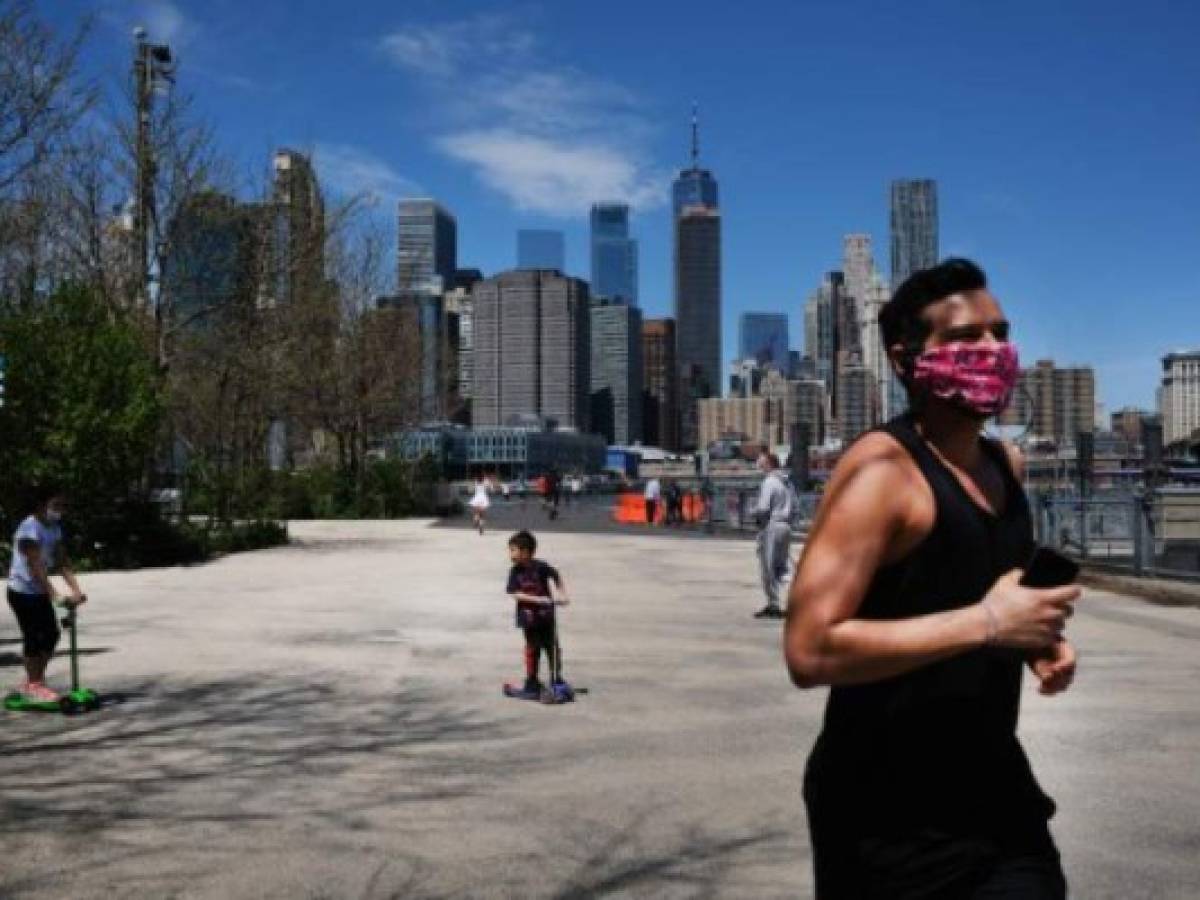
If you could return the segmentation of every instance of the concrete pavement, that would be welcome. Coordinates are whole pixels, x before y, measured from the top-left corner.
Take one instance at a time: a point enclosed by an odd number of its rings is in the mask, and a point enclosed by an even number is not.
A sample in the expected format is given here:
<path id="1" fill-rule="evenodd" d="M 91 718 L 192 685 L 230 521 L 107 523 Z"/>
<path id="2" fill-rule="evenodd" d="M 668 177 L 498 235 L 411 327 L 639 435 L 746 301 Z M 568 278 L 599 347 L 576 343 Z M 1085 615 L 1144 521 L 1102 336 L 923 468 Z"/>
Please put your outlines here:
<path id="1" fill-rule="evenodd" d="M 563 570 L 576 601 L 561 617 L 568 678 L 591 691 L 573 705 L 550 708 L 499 697 L 500 682 L 520 675 L 521 641 L 504 594 L 506 529 L 484 535 L 417 522 L 293 524 L 294 546 L 229 557 L 204 566 L 91 576 L 83 621 L 85 681 L 102 690 L 124 692 L 127 702 L 79 720 L 0 713 L 0 897 L 97 897 L 803 897 L 811 894 L 807 837 L 799 792 L 804 759 L 818 726 L 825 693 L 795 691 L 781 667 L 778 624 L 749 618 L 759 604 L 752 543 L 637 532 L 546 532 L 539 553 Z M 1200 743 L 1200 610 L 1153 607 L 1089 589 L 1070 628 L 1084 655 L 1078 683 L 1067 695 L 1049 701 L 1028 688 L 1021 731 L 1043 785 L 1061 804 L 1054 825 L 1075 897 L 1200 897 L 1197 766 Z M 0 676 L 16 681 L 14 622 L 0 625 Z"/>

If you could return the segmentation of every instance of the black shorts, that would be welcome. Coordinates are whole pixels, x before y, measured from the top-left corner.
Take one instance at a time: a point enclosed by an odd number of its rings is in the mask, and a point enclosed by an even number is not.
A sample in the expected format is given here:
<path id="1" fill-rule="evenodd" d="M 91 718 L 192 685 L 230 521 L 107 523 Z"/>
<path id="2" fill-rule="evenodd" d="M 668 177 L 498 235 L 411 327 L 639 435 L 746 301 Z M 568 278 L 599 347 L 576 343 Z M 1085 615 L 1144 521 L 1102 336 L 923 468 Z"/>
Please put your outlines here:
<path id="1" fill-rule="evenodd" d="M 48 596 L 41 594 L 28 594 L 15 591 L 10 588 L 7 592 L 8 602 L 16 617 L 24 640 L 24 652 L 26 656 L 48 656 L 52 654 L 59 640 L 60 632 L 54 608 Z"/>
<path id="2" fill-rule="evenodd" d="M 932 829 L 918 829 L 908 833 L 872 838 L 861 836 L 843 823 L 824 819 L 809 805 L 817 900 L 1001 900 L 1065 900 L 1067 893 L 1060 857 L 1044 820 L 1029 822 L 1026 828 L 1006 835 L 951 834 Z"/>

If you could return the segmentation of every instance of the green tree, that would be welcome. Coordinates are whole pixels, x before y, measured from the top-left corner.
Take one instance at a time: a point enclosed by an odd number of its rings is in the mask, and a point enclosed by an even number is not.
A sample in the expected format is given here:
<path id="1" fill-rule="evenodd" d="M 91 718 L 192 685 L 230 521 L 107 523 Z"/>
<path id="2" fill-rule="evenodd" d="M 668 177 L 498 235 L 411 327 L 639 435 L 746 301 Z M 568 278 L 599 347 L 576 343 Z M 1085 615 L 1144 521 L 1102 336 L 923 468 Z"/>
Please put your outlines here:
<path id="1" fill-rule="evenodd" d="M 65 287 L 43 302 L 6 312 L 0 306 L 0 351 L 8 356 L 8 384 L 5 407 L 0 410 L 0 507 L 8 523 L 20 512 L 28 485 L 51 480 L 67 489 L 81 519 L 110 510 L 118 502 L 141 494 L 141 483 L 154 450 L 164 412 L 161 381 L 143 336 L 134 324 L 113 315 L 89 288 Z"/>

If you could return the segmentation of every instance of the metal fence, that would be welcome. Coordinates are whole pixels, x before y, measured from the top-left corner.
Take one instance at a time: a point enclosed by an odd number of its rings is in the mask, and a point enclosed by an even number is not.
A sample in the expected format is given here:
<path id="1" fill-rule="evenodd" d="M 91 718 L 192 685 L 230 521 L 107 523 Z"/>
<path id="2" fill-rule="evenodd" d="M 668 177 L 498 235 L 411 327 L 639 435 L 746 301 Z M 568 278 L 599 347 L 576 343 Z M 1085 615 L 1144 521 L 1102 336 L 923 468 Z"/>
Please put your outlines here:
<path id="1" fill-rule="evenodd" d="M 714 501 L 711 508 L 712 522 L 716 525 L 740 531 L 757 531 L 759 527 L 754 511 L 759 492 L 759 487 L 736 486 L 714 486 Z M 815 493 L 804 493 L 799 495 L 800 502 L 799 531 L 804 534 L 812 520 L 820 495 Z"/>
<path id="2" fill-rule="evenodd" d="M 1200 489 L 1165 488 L 1149 492 L 1099 494 L 1086 497 L 1037 492 L 1030 494 L 1036 540 L 1096 567 L 1142 576 L 1200 580 Z M 712 524 L 737 531 L 756 531 L 759 527 L 753 512 L 759 488 L 746 484 L 713 485 Z M 797 529 L 803 537 L 815 514 L 821 494 L 801 493 L 801 521 Z"/>
<path id="3" fill-rule="evenodd" d="M 1167 488 L 1143 493 L 1098 495 L 1085 497 L 1035 493 L 1031 495 L 1037 541 L 1097 566 L 1141 575 L 1200 580 L 1200 491 Z"/>

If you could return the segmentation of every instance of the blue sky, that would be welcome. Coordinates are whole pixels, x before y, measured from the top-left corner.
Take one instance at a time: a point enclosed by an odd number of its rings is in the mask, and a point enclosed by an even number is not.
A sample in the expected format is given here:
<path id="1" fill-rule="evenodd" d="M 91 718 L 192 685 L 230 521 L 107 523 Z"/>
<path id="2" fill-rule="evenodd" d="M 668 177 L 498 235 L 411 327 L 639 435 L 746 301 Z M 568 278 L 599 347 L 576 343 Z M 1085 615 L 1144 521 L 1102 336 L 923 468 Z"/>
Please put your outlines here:
<path id="1" fill-rule="evenodd" d="M 139 21 L 177 50 L 180 85 L 246 172 L 260 170 L 273 146 L 290 145 L 315 152 L 327 192 L 374 191 L 385 205 L 404 195 L 435 195 L 459 218 L 460 263 L 493 272 L 513 265 L 518 227 L 563 228 L 571 273 L 587 277 L 586 212 L 592 200 L 626 199 L 636 206 L 633 228 L 641 244 L 641 298 L 647 316 L 671 314 L 670 225 L 666 202 L 672 172 L 687 161 L 691 102 L 701 104 L 703 162 L 720 180 L 724 235 L 725 356 L 732 357 L 739 311 L 788 311 L 794 346 L 801 342 L 802 304 L 826 270 L 839 267 L 842 234 L 862 230 L 874 235 L 877 262 L 887 272 L 887 184 L 894 177 L 931 177 L 939 180 L 942 254 L 969 254 L 984 266 L 1013 323 L 1023 359 L 1094 365 L 1105 406 L 1152 405 L 1164 351 L 1200 345 L 1200 265 L 1200 3 L 1100 0 L 989 3 L 966 0 L 825 2 L 520 2 L 235 0 L 65 0 L 38 8 L 65 28 L 89 10 L 97 15 L 84 65 L 111 86 L 126 71 L 130 28 Z"/>

